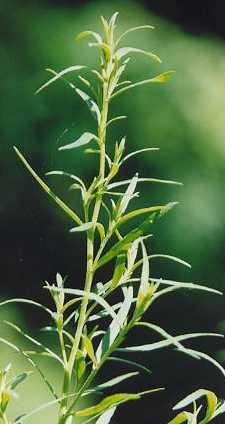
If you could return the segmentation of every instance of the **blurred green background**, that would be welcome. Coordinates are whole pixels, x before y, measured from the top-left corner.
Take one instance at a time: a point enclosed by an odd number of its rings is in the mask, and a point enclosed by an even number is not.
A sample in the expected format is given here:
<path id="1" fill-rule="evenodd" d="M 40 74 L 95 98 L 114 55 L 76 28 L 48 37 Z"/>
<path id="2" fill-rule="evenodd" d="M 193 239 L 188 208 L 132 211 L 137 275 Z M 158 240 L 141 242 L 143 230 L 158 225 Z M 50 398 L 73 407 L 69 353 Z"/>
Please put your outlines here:
<path id="1" fill-rule="evenodd" d="M 0 133 L 1 199 L 0 203 L 1 265 L 1 297 L 26 296 L 47 302 L 45 292 L 41 289 L 43 280 L 52 280 L 57 272 L 68 275 L 70 284 L 77 287 L 82 283 L 84 240 L 68 233 L 70 223 L 33 181 L 16 157 L 12 145 L 18 146 L 41 176 L 51 169 L 63 169 L 81 176 L 88 182 L 92 177 L 97 166 L 96 158 L 84 156 L 81 149 L 66 153 L 57 151 L 58 145 L 68 143 L 85 131 L 92 129 L 93 123 L 85 107 L 66 85 L 59 82 L 36 97 L 33 92 L 49 77 L 44 68 L 51 67 L 57 70 L 76 64 L 96 65 L 95 51 L 87 48 L 85 42 L 75 44 L 75 35 L 83 29 L 100 29 L 99 15 L 108 17 L 115 11 L 119 11 L 118 33 L 132 26 L 150 24 L 156 27 L 155 31 L 130 34 L 125 44 L 153 51 L 162 58 L 162 65 L 151 63 L 148 59 L 137 56 L 129 63 L 127 79 L 137 81 L 173 68 L 177 74 L 165 85 L 148 86 L 129 91 L 113 103 L 112 116 L 116 114 L 127 115 L 128 119 L 111 128 L 108 141 L 113 144 L 117 138 L 127 135 L 127 152 L 148 146 L 160 147 L 160 152 L 144 154 L 130 160 L 123 172 L 123 176 L 133 176 L 137 170 L 142 176 L 176 179 L 184 183 L 184 187 L 141 185 L 141 198 L 134 201 L 135 205 L 148 205 L 176 200 L 180 202 L 179 206 L 155 227 L 155 236 L 151 246 L 155 253 L 173 254 L 190 261 L 193 270 L 187 271 L 178 265 L 158 261 L 153 264 L 153 274 L 179 280 L 200 282 L 224 291 L 225 213 L 224 181 L 225 173 L 225 46 L 223 38 L 200 30 L 195 34 L 184 30 L 181 23 L 175 24 L 154 14 L 150 3 L 126 1 L 107 2 L 99 1 L 66 4 L 44 0 L 39 3 L 32 1 L 9 0 L 0 4 L 0 23 L 1 31 L 0 50 L 1 62 Z M 133 404 L 122 408 L 114 420 L 117 424 L 131 416 L 134 423 L 142 410 L 141 423 L 164 424 L 169 417 L 171 406 L 180 398 L 195 388 L 204 387 L 215 390 L 221 397 L 225 397 L 224 378 L 212 367 L 202 362 L 191 360 L 175 352 L 168 351 L 151 355 L 144 355 L 142 360 L 154 370 L 150 381 L 139 380 L 140 388 L 157 384 L 169 387 L 167 391 L 137 405 Z M 171 295 L 153 308 L 148 317 L 174 334 L 180 332 L 224 329 L 225 302 L 222 297 L 203 294 L 180 293 Z M 46 400 L 47 394 L 34 374 L 21 390 L 21 397 L 12 413 L 19 415 Z M 15 309 L 1 309 L 1 318 L 24 323 L 27 329 L 38 334 L 38 328 L 45 325 L 45 317 L 29 308 L 22 307 Z M 80 207 L 77 194 L 68 191 L 68 181 L 46 176 L 51 187 L 74 207 Z M 224 341 L 200 340 L 194 345 L 223 359 Z M 15 370 L 23 368 L 24 362 L 4 347 L 0 355 L 0 363 L 3 368 L 10 359 L 15 365 Z M 2 322 L 1 334 L 16 342 L 15 336 Z M 31 423 L 51 422 L 51 414 L 31 419 Z M 45 362 L 48 371 L 57 380 L 58 374 L 52 365 Z M 143 335 L 136 334 L 132 342 L 141 343 Z"/>

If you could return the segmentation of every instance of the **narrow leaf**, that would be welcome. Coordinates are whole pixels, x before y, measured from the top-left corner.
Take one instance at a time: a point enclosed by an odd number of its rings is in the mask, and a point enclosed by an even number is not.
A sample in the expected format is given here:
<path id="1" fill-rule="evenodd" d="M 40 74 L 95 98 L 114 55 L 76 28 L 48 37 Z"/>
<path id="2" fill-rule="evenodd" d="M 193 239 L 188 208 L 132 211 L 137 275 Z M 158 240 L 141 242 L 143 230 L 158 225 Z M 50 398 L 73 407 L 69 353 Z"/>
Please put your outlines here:
<path id="1" fill-rule="evenodd" d="M 126 380 L 135 376 L 139 375 L 139 372 L 130 372 L 132 373 L 127 373 L 111 379 L 106 382 L 100 384 L 94 387 L 93 391 L 97 390 L 101 390 L 104 389 L 109 388 L 118 384 Z"/>
<path id="2" fill-rule="evenodd" d="M 111 356 L 106 360 L 111 361 L 123 363 L 130 366 L 137 368 L 143 371 L 149 375 L 153 373 L 152 372 L 150 369 L 143 365 L 137 362 L 122 358 L 118 357 Z"/>
<path id="3" fill-rule="evenodd" d="M 48 313 L 51 317 L 51 318 L 53 317 L 53 313 L 50 309 L 39 303 L 29 299 L 23 298 L 12 298 L 14 299 L 10 299 L 0 302 L 0 306 L 3 306 L 7 304 L 14 303 L 22 303 L 29 304 L 33 306 L 35 306 L 43 310 Z"/>
<path id="4" fill-rule="evenodd" d="M 118 49 L 115 54 L 116 59 L 119 60 L 125 56 L 131 53 L 140 53 L 149 57 L 155 61 L 161 63 L 161 59 L 156 55 L 152 53 L 141 49 L 130 47 L 123 47 L 119 49 Z"/>
<path id="5" fill-rule="evenodd" d="M 125 402 L 133 400 L 136 400 L 140 398 L 140 396 L 141 395 L 137 394 L 120 393 L 118 394 L 110 395 L 94 406 L 86 408 L 82 410 L 75 412 L 76 416 L 83 417 L 85 417 L 99 414 L 99 413 L 103 412 L 113 406 L 118 405 Z"/>
<path id="6" fill-rule="evenodd" d="M 27 379 L 27 377 L 28 377 L 33 373 L 30 371 L 28 372 L 24 372 L 20 374 L 17 375 L 9 384 L 10 391 L 11 390 L 13 390 L 19 385 Z"/>
<path id="7" fill-rule="evenodd" d="M 99 123 L 101 118 L 101 114 L 97 104 L 94 101 L 87 93 L 77 88 L 75 88 L 76 93 L 82 98 L 87 105 L 90 111 L 93 116 L 97 121 Z"/>
<path id="8" fill-rule="evenodd" d="M 96 424 L 109 424 L 111 419 L 114 414 L 116 410 L 116 407 L 113 407 L 109 409 L 104 412 L 99 418 L 96 422 Z"/>
<path id="9" fill-rule="evenodd" d="M 97 33 L 93 31 L 87 30 L 85 31 L 83 31 L 79 33 L 76 37 L 76 41 L 79 41 L 83 39 L 84 38 L 92 36 L 99 44 L 100 42 L 101 44 L 102 40 L 101 36 Z"/>
<path id="10" fill-rule="evenodd" d="M 91 228 L 93 227 L 93 222 L 89 222 L 85 223 L 79 226 L 71 228 L 70 230 L 71 234 L 73 232 L 83 232 L 87 231 Z"/>
<path id="11" fill-rule="evenodd" d="M 115 92 L 112 96 L 112 98 L 114 98 L 119 95 L 128 90 L 136 87 L 139 86 L 151 83 L 162 83 L 166 82 L 173 76 L 175 72 L 173 71 L 168 71 L 153 77 L 153 78 L 140 81 L 137 82 L 129 85 L 129 86 L 124 87 Z"/>
<path id="12" fill-rule="evenodd" d="M 98 347 L 96 354 L 97 361 L 100 362 L 101 359 L 108 350 L 117 337 L 124 323 L 127 318 L 133 299 L 133 288 L 129 287 L 125 295 L 124 301 L 118 313 L 111 323 L 106 333 L 103 337 Z"/>
<path id="13" fill-rule="evenodd" d="M 83 344 L 86 351 L 88 355 L 92 361 L 95 368 L 97 366 L 97 362 L 96 359 L 92 342 L 88 336 L 87 335 L 83 335 L 82 337 L 83 341 Z"/>
<path id="14" fill-rule="evenodd" d="M 20 153 L 18 149 L 14 146 L 14 149 L 21 160 L 30 173 L 44 190 L 54 201 L 67 215 L 79 225 L 83 223 L 73 210 L 68 207 L 60 198 L 55 195 L 47 185 L 37 174 L 27 161 L 24 156 Z"/>
<path id="15" fill-rule="evenodd" d="M 48 81 L 39 88 L 35 93 L 36 94 L 40 93 L 40 92 L 54 82 L 58 79 L 62 77 L 68 73 L 79 70 L 85 68 L 85 66 L 76 65 L 67 68 L 63 70 L 58 73 L 50 69 L 46 69 L 46 70 L 54 73 L 56 75 Z"/>
<path id="16" fill-rule="evenodd" d="M 95 135 L 89 132 L 85 132 L 84 134 L 75 141 L 69 144 L 62 146 L 58 148 L 59 151 L 66 150 L 74 149 L 75 148 L 85 145 L 89 144 L 93 139 L 96 140 L 97 138 Z"/>
<path id="17" fill-rule="evenodd" d="M 148 25 L 141 25 L 143 26 L 139 26 L 131 28 L 125 31 L 119 38 L 120 39 L 118 39 L 116 44 L 118 45 L 121 40 L 128 34 L 132 32 L 141 30 L 146 29 L 154 29 L 154 26 Z"/>
<path id="18" fill-rule="evenodd" d="M 175 181 L 171 180 L 167 180 L 152 178 L 140 178 L 138 179 L 138 183 L 141 182 L 152 182 L 165 184 L 180 185 L 184 185 L 180 182 Z M 110 191 L 110 189 L 125 185 L 128 185 L 131 181 L 131 179 L 129 179 L 127 180 L 119 181 L 114 183 L 110 183 L 107 187 Z"/>
<path id="19" fill-rule="evenodd" d="M 155 148 L 151 147 L 153 148 L 146 148 L 140 149 L 136 151 L 132 152 L 124 157 L 121 162 L 122 163 L 123 163 L 130 158 L 139 154 L 143 152 L 152 151 L 159 151 L 159 148 Z"/>

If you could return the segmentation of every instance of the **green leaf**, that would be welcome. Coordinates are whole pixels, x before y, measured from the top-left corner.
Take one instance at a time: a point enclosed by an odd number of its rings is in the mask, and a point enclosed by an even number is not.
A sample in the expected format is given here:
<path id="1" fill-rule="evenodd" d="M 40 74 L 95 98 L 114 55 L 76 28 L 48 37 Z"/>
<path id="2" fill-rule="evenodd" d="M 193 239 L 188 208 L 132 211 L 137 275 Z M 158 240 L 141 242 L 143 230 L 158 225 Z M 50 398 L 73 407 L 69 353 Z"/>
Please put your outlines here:
<path id="1" fill-rule="evenodd" d="M 124 294 L 124 300 L 120 309 L 118 313 L 111 323 L 106 333 L 103 337 L 97 349 L 96 354 L 97 361 L 100 362 L 100 361 L 104 355 L 108 350 L 119 334 L 122 327 L 124 323 L 127 318 L 133 299 L 133 288 L 130 286 Z"/>
<path id="2" fill-rule="evenodd" d="M 77 88 L 75 88 L 76 93 L 82 98 L 87 105 L 90 111 L 93 116 L 97 121 L 99 123 L 101 118 L 101 114 L 97 104 L 95 102 L 87 93 Z"/>
<path id="3" fill-rule="evenodd" d="M 77 181 L 84 190 L 86 190 L 86 188 L 84 182 L 80 179 L 82 178 L 80 178 L 75 175 L 64 171 L 56 170 L 54 171 L 50 171 L 45 174 L 47 176 L 52 175 L 56 175 L 65 176 L 70 178 L 75 181 Z"/>
<path id="4" fill-rule="evenodd" d="M 83 133 L 81 137 L 80 137 L 75 141 L 69 144 L 62 146 L 58 148 L 59 151 L 66 150 L 74 149 L 75 148 L 85 145 L 89 144 L 92 140 L 97 140 L 97 137 L 93 134 L 89 132 L 84 132 L 86 133 Z"/>
<path id="5" fill-rule="evenodd" d="M 31 375 L 33 373 L 30 371 L 26 372 L 24 372 L 17 375 L 9 384 L 10 391 L 11 390 L 13 390 L 19 385 L 27 379 L 27 377 Z"/>
<path id="6" fill-rule="evenodd" d="M 167 180 L 152 178 L 140 178 L 138 179 L 138 183 L 141 182 L 152 182 L 165 184 L 180 185 L 184 185 L 180 182 L 179 182 L 171 180 Z M 125 185 L 128 185 L 131 181 L 131 179 L 129 179 L 127 180 L 120 181 L 113 183 L 109 184 L 107 187 L 110 191 L 110 189 Z"/>
<path id="7" fill-rule="evenodd" d="M 170 287 L 157 292 L 154 297 L 155 299 L 160 296 L 174 290 L 179 289 L 185 289 L 201 290 L 209 292 L 216 294 L 223 295 L 223 293 L 215 289 L 209 287 L 194 283 L 184 282 L 179 282 L 171 280 L 161 279 L 163 278 L 157 278 L 151 277 L 151 281 L 164 285 L 166 285 L 170 286 Z"/>
<path id="8" fill-rule="evenodd" d="M 50 357 L 56 360 L 62 365 L 64 366 L 62 359 L 54 352 L 50 349 L 37 340 L 26 333 L 17 325 L 9 321 L 4 320 L 4 323 L 15 330 L 16 331 L 28 340 L 30 341 L 37 346 L 41 347 L 42 349 L 48 353 Z"/>
<path id="9" fill-rule="evenodd" d="M 113 94 L 111 98 L 114 98 L 119 95 L 128 90 L 136 87 L 139 86 L 151 83 L 162 83 L 166 82 L 173 76 L 175 72 L 173 71 L 167 71 L 152 78 L 136 82 L 120 89 Z"/>
<path id="10" fill-rule="evenodd" d="M 78 383 L 79 382 L 83 375 L 86 369 L 86 364 L 85 357 L 82 351 L 80 350 L 78 350 L 76 355 L 75 368 L 75 374 L 77 378 Z"/>
<path id="11" fill-rule="evenodd" d="M 137 368 L 143 371 L 149 375 L 153 373 L 152 372 L 150 369 L 143 365 L 137 362 L 122 358 L 111 356 L 106 360 L 111 361 L 123 363 L 130 366 Z"/>
<path id="12" fill-rule="evenodd" d="M 193 338 L 209 336 L 212 337 L 223 337 L 223 335 L 214 333 L 189 333 L 191 334 L 187 334 L 176 336 L 171 336 L 171 338 L 157 342 L 156 342 L 149 344 L 134 346 L 123 348 L 119 348 L 116 350 L 123 352 L 141 352 L 139 351 L 146 352 L 164 348 L 173 344 L 176 342 L 179 342 L 191 339 Z M 196 355 L 196 356 L 200 356 L 199 352 L 195 351 L 192 352 L 197 354 Z M 191 349 L 185 347 L 185 351 L 191 351 Z"/>
<path id="13" fill-rule="evenodd" d="M 100 236 L 101 243 L 104 239 L 105 237 L 105 231 L 104 226 L 100 223 L 98 223 L 97 222 L 96 227 Z"/>
<path id="14" fill-rule="evenodd" d="M 119 49 L 118 49 L 115 54 L 116 59 L 119 60 L 125 56 L 131 53 L 140 53 L 144 55 L 149 57 L 155 61 L 161 63 L 161 59 L 156 55 L 152 53 L 141 49 L 130 47 L 123 47 Z"/>
<path id="15" fill-rule="evenodd" d="M 88 355 L 92 361 L 95 368 L 97 366 L 97 362 L 96 359 L 92 342 L 88 336 L 87 335 L 83 335 L 82 338 L 84 347 Z"/>
<path id="16" fill-rule="evenodd" d="M 49 69 L 46 69 L 46 70 L 55 74 L 55 76 L 48 81 L 39 88 L 35 93 L 36 94 L 40 93 L 40 92 L 54 82 L 68 73 L 72 72 L 85 68 L 85 66 L 76 65 L 74 66 L 69 67 L 65 69 L 64 69 L 58 73 L 53 70 Z"/>
<path id="17" fill-rule="evenodd" d="M 106 58 L 107 61 L 109 61 L 112 55 L 112 51 L 108 44 L 104 43 L 105 42 L 102 42 L 98 43 L 89 43 L 89 46 L 92 47 L 96 47 L 100 49 Z"/>
<path id="18" fill-rule="evenodd" d="M 123 239 L 118 241 L 106 254 L 102 256 L 95 266 L 95 269 L 97 269 L 104 265 L 110 261 L 121 253 L 126 253 L 130 248 L 135 240 L 141 237 L 149 234 L 149 229 L 153 222 L 155 215 L 151 214 L 143 223 L 136 228 L 129 232 Z"/>
<path id="19" fill-rule="evenodd" d="M 96 424 L 109 424 L 111 419 L 114 414 L 116 410 L 116 407 L 111 407 L 113 408 L 110 408 L 103 413 L 96 422 Z"/>
<path id="20" fill-rule="evenodd" d="M 144 392 L 136 393 L 135 394 L 131 393 L 120 393 L 111 395 L 102 400 L 101 402 L 96 405 L 93 406 L 76 412 L 75 415 L 77 416 L 84 417 L 91 416 L 99 414 L 112 407 L 127 402 L 127 401 L 136 400 L 140 399 L 143 395 L 148 394 L 149 394 L 163 390 L 163 388 L 159 388 L 155 389 L 151 389 Z"/>
<path id="21" fill-rule="evenodd" d="M 149 255 L 148 257 L 150 260 L 155 259 L 161 258 L 170 260 L 181 264 L 189 268 L 191 268 L 191 265 L 187 262 L 182 259 L 179 258 L 175 256 L 164 254 L 152 254 L 154 255 Z"/>
<path id="22" fill-rule="evenodd" d="M 86 223 L 85 223 L 79 226 L 71 228 L 70 230 L 71 234 L 73 232 L 82 232 L 87 231 L 93 227 L 93 222 L 88 222 Z"/>
<path id="23" fill-rule="evenodd" d="M 127 118 L 128 117 L 124 115 L 124 117 L 122 114 L 121 116 L 117 116 L 111 119 L 107 122 L 107 127 L 113 123 L 117 121 L 122 120 Z"/>
<path id="24" fill-rule="evenodd" d="M 110 306 L 108 302 L 107 302 L 100 296 L 94 293 L 93 292 L 89 293 L 88 292 L 83 290 L 75 289 L 63 288 L 65 289 L 62 289 L 65 294 L 69 294 L 79 296 L 88 296 L 86 297 L 90 300 L 93 300 L 99 304 L 111 315 L 114 320 L 114 317 L 117 321 L 117 316 L 114 311 L 112 307 Z M 54 291 L 59 291 L 61 290 L 55 287 L 54 286 Z M 46 289 L 51 290 L 51 287 L 45 286 Z"/>
<path id="25" fill-rule="evenodd" d="M 53 311 L 52 311 L 48 308 L 41 304 L 32 300 L 23 298 L 12 298 L 14 299 L 10 299 L 0 302 L 0 306 L 3 306 L 7 304 L 14 303 L 23 303 L 32 305 L 37 307 L 43 310 L 48 313 L 51 317 L 52 319 L 53 315 Z"/>
<path id="26" fill-rule="evenodd" d="M 39 366 L 31 359 L 27 353 L 18 347 L 16 345 L 1 337 L 0 338 L 0 342 L 1 342 L 9 347 L 18 353 L 19 353 L 35 368 L 38 372 L 54 398 L 57 399 L 57 396 L 55 392 L 53 387 L 44 374 Z"/>
<path id="27" fill-rule="evenodd" d="M 135 376 L 139 375 L 139 372 L 130 372 L 111 379 L 106 382 L 102 383 L 98 385 L 93 388 L 93 391 L 97 390 L 101 390 L 109 388 L 121 383 L 122 382 L 126 380 Z"/>
<path id="28" fill-rule="evenodd" d="M 137 31 L 144 29 L 154 29 L 154 26 L 148 25 L 141 25 L 143 26 L 139 26 L 131 28 L 125 31 L 119 38 L 116 43 L 117 46 L 123 38 L 128 34 L 132 32 Z"/>
<path id="29" fill-rule="evenodd" d="M 143 259 L 142 272 L 141 274 L 140 285 L 137 298 L 137 308 L 139 308 L 142 304 L 144 300 L 148 293 L 149 287 L 149 274 L 150 272 L 149 267 L 149 263 L 146 249 L 144 244 L 142 240 L 141 241 L 142 253 Z"/>
<path id="30" fill-rule="evenodd" d="M 167 424 L 181 424 L 185 423 L 190 424 L 194 424 L 193 419 L 192 421 L 193 415 L 193 414 L 184 411 L 184 412 L 179 413 L 175 418 L 168 422 L 170 423 Z"/>
<path id="31" fill-rule="evenodd" d="M 122 163 L 123 163 L 130 158 L 139 154 L 143 152 L 154 151 L 159 151 L 159 148 L 155 148 L 151 147 L 152 148 L 146 148 L 140 149 L 136 151 L 132 152 L 124 157 L 121 162 Z"/>
<path id="32" fill-rule="evenodd" d="M 76 37 L 76 41 L 79 41 L 83 39 L 83 38 L 90 37 L 90 36 L 94 38 L 99 44 L 100 42 L 101 44 L 102 40 L 101 36 L 97 33 L 93 31 L 87 30 L 85 31 L 83 31 L 79 33 Z"/>
<path id="33" fill-rule="evenodd" d="M 76 412 L 75 415 L 81 417 L 85 417 L 99 414 L 112 407 L 113 406 L 118 405 L 125 402 L 133 400 L 136 400 L 140 398 L 140 396 L 141 395 L 137 394 L 120 393 L 118 394 L 110 395 L 94 406 L 86 408 L 82 410 Z"/>
<path id="34" fill-rule="evenodd" d="M 208 390 L 204 389 L 198 389 L 198 390 L 194 392 L 187 396 L 176 404 L 173 408 L 173 410 L 177 410 L 182 409 L 191 404 L 200 398 L 204 396 L 208 396 L 208 394 L 212 394 L 214 399 L 215 394 L 212 392 Z"/>
<path id="35" fill-rule="evenodd" d="M 124 253 L 118 254 L 116 262 L 114 269 L 113 277 L 112 278 L 111 289 L 115 289 L 119 283 L 124 272 L 126 268 L 126 261 L 127 255 Z"/>
<path id="36" fill-rule="evenodd" d="M 130 201 L 133 197 L 138 181 L 138 174 L 136 174 L 130 181 L 130 182 L 124 194 L 117 207 L 117 216 L 119 217 L 124 214 L 128 206 Z"/>
<path id="37" fill-rule="evenodd" d="M 75 212 L 66 205 L 60 198 L 55 195 L 47 185 L 37 174 L 17 148 L 14 145 L 14 149 L 21 160 L 30 173 L 44 190 L 54 201 L 69 217 L 79 225 L 83 223 L 82 222 Z"/>

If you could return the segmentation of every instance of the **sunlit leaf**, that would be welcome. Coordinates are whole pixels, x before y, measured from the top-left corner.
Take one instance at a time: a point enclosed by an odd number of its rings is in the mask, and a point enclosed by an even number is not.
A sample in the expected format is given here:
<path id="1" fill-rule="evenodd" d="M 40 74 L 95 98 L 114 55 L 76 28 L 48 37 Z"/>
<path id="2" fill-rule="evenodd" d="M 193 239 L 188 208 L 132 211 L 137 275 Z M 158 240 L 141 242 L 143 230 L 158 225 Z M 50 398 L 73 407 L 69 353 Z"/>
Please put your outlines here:
<path id="1" fill-rule="evenodd" d="M 130 47 L 123 47 L 119 49 L 118 49 L 115 54 L 115 57 L 119 60 L 125 56 L 131 53 L 139 53 L 149 57 L 155 61 L 161 63 L 161 59 L 156 55 L 152 53 L 141 49 Z"/>
<path id="2" fill-rule="evenodd" d="M 58 148 L 59 151 L 66 150 L 74 149 L 75 148 L 85 145 L 89 144 L 92 140 L 96 140 L 97 138 L 95 135 L 89 132 L 84 132 L 86 133 L 83 133 L 81 137 L 80 137 L 75 141 L 69 144 L 62 146 Z"/>
<path id="3" fill-rule="evenodd" d="M 162 83 L 166 82 L 173 76 L 175 72 L 173 71 L 167 71 L 152 78 L 140 81 L 133 83 L 128 86 L 122 88 L 115 92 L 112 96 L 112 98 L 114 98 L 119 95 L 130 89 L 140 86 L 153 83 Z"/>
<path id="4" fill-rule="evenodd" d="M 87 105 L 90 111 L 93 116 L 97 121 L 98 122 L 100 122 L 101 115 L 98 106 L 95 102 L 87 93 L 82 90 L 79 89 L 75 87 L 75 90 L 78 95 L 82 98 Z"/>
<path id="5" fill-rule="evenodd" d="M 155 148 L 151 147 L 152 148 L 146 148 L 140 149 L 136 151 L 132 152 L 124 157 L 121 162 L 122 163 L 123 163 L 130 158 L 144 152 L 153 151 L 159 151 L 159 148 Z"/>
<path id="6" fill-rule="evenodd" d="M 113 408 L 110 408 L 102 414 L 96 422 L 96 424 L 109 424 L 111 419 L 114 414 L 116 410 L 116 407 L 111 407 Z"/>
<path id="7" fill-rule="evenodd" d="M 167 180 L 152 178 L 138 178 L 138 183 L 141 182 L 150 182 L 166 184 L 178 185 L 182 185 L 182 183 L 180 182 L 175 181 L 171 180 Z M 109 189 L 115 188 L 120 186 L 127 185 L 131 182 L 131 179 L 129 179 L 127 180 L 119 181 L 114 183 L 110 183 L 107 187 Z"/>
<path id="8" fill-rule="evenodd" d="M 120 332 L 121 329 L 124 323 L 127 318 L 133 299 L 133 291 L 132 287 L 129 287 L 126 292 L 124 300 L 120 309 L 118 313 L 111 323 L 106 333 L 103 337 L 97 349 L 96 354 L 97 361 L 100 362 L 101 359 L 115 340 Z"/>
<path id="9" fill-rule="evenodd" d="M 93 391 L 97 390 L 101 390 L 104 389 L 109 388 L 118 384 L 126 380 L 135 376 L 139 375 L 139 372 L 130 372 L 111 379 L 106 382 L 100 384 L 94 387 Z"/>
<path id="10" fill-rule="evenodd" d="M 99 43 L 103 42 L 102 41 L 102 40 L 101 36 L 97 33 L 93 31 L 87 30 L 85 31 L 83 31 L 79 33 L 76 37 L 76 41 L 79 41 L 83 39 L 91 36 L 92 37 Z"/>
<path id="11" fill-rule="evenodd" d="M 93 222 L 89 222 L 85 223 L 79 226 L 71 228 L 70 230 L 71 234 L 73 232 L 83 232 L 87 231 L 91 228 L 93 227 Z"/>
<path id="12" fill-rule="evenodd" d="M 63 70 L 58 73 L 50 69 L 46 69 L 46 70 L 51 72 L 55 74 L 55 76 L 48 81 L 39 88 L 35 93 L 36 94 L 40 93 L 40 92 L 54 82 L 58 79 L 62 77 L 68 73 L 79 70 L 85 68 L 85 66 L 76 65 L 67 68 Z"/>
<path id="13" fill-rule="evenodd" d="M 154 29 L 154 26 L 148 25 L 141 25 L 143 26 L 139 26 L 131 28 L 130 28 L 123 33 L 118 39 L 116 43 L 118 45 L 123 38 L 128 34 L 132 32 L 133 32 L 145 29 Z"/>

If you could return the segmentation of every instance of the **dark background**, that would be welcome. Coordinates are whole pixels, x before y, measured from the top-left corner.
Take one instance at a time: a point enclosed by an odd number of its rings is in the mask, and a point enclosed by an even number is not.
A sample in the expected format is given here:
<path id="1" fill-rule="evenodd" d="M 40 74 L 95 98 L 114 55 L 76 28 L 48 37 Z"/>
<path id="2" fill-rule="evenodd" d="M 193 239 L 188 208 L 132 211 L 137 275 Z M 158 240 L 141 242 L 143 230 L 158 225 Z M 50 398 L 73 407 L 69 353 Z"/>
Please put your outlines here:
<path id="1" fill-rule="evenodd" d="M 98 18 L 101 13 L 108 15 L 115 10 L 119 10 L 123 29 L 131 24 L 157 23 L 157 30 L 153 37 L 156 52 L 163 56 L 163 70 L 176 69 L 177 76 L 166 88 L 156 87 L 128 95 L 116 103 L 114 111 L 128 112 L 129 122 L 118 126 L 110 136 L 115 137 L 127 134 L 130 141 L 129 151 L 146 145 L 146 140 L 161 148 L 160 156 L 143 157 L 130 162 L 124 172 L 125 176 L 134 174 L 137 166 L 144 176 L 157 176 L 184 181 L 184 188 L 143 186 L 143 198 L 146 205 L 164 201 L 179 200 L 181 204 L 172 214 L 157 226 L 153 250 L 177 255 L 190 261 L 194 268 L 190 271 L 162 262 L 153 264 L 153 274 L 183 281 L 205 282 L 209 286 L 223 290 L 225 234 L 224 200 L 225 150 L 223 117 L 224 113 L 224 40 L 225 34 L 223 2 L 184 1 L 118 2 L 114 5 L 109 2 L 31 1 L 16 0 L 0 3 L 1 53 L 1 145 L 0 169 L 1 183 L 0 223 L 1 245 L 1 297 L 27 296 L 47 302 L 46 293 L 39 288 L 45 279 L 53 280 L 57 271 L 69 275 L 69 283 L 74 287 L 82 284 L 84 239 L 72 237 L 68 232 L 69 222 L 33 182 L 15 156 L 12 147 L 15 143 L 30 160 L 40 176 L 50 169 L 62 168 L 84 176 L 88 182 L 95 171 L 96 161 L 92 158 L 57 154 L 57 144 L 68 140 L 62 134 L 64 128 L 68 128 L 70 138 L 93 124 L 79 99 L 73 99 L 69 91 L 59 84 L 41 96 L 33 96 L 33 92 L 47 77 L 44 68 L 51 66 L 56 69 L 61 69 L 74 63 L 74 57 L 93 63 L 93 52 L 85 52 L 85 42 L 80 49 L 74 45 L 74 35 L 82 29 L 98 27 Z M 161 385 L 168 387 L 167 392 L 142 401 L 140 408 L 134 404 L 122 407 L 116 419 L 119 423 L 128 418 L 134 422 L 141 417 L 143 423 L 165 424 L 172 405 L 182 396 L 200 387 L 212 389 L 224 398 L 225 380 L 211 365 L 184 357 L 180 353 L 169 351 L 140 356 L 153 371 L 150 381 L 139 379 L 139 387 L 130 385 L 132 390 L 142 389 L 144 384 L 148 386 Z M 175 334 L 194 331 L 217 331 L 224 319 L 225 301 L 220 297 L 201 294 L 183 293 L 169 296 L 154 307 L 148 318 Z M 79 207 L 78 199 L 68 192 L 66 181 L 48 179 L 50 186 L 73 206 Z M 193 345 L 213 354 L 224 349 L 224 342 L 205 339 Z M 136 60 L 128 76 L 136 81 L 146 74 L 147 62 Z M 32 329 L 41 326 L 44 318 L 24 307 L 22 311 Z M 129 41 L 147 49 L 152 47 L 151 37 L 140 36 Z M 148 338 L 148 334 L 138 332 L 131 337 L 129 343 L 140 344 Z"/>

